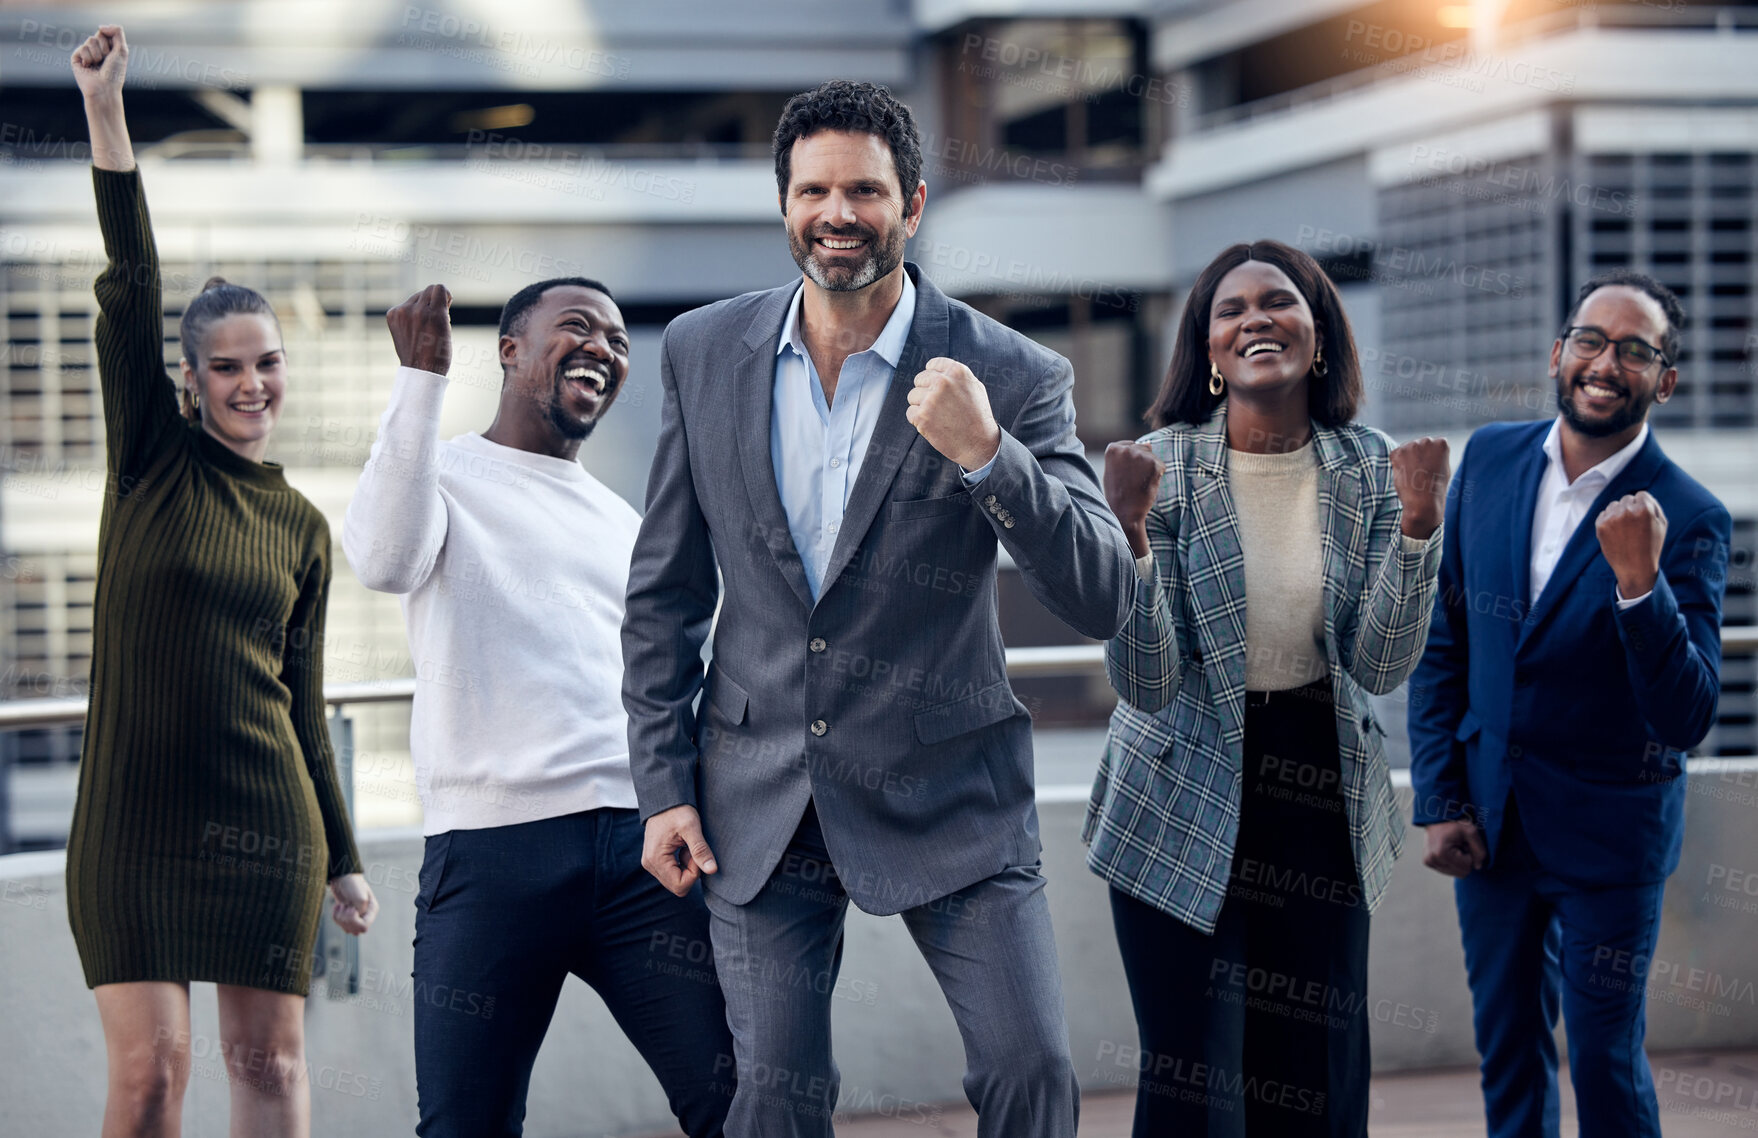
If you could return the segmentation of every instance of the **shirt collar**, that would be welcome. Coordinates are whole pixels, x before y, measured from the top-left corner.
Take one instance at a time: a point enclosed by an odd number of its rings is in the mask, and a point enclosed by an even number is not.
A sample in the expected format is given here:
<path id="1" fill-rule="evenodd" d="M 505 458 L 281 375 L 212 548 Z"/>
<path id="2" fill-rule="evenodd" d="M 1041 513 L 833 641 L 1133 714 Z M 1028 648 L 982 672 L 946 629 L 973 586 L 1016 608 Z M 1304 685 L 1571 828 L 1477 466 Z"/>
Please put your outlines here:
<path id="1" fill-rule="evenodd" d="M 916 288 L 908 272 L 904 272 L 901 295 L 887 322 L 869 350 L 878 354 L 894 369 L 898 364 L 912 324 L 915 307 Z M 794 294 L 784 319 L 777 348 L 777 355 L 790 346 L 802 359 L 809 358 L 801 334 L 799 317 L 803 301 L 804 287 L 803 281 Z"/>
<path id="2" fill-rule="evenodd" d="M 1543 449 L 1551 466 L 1561 479 L 1565 487 L 1572 488 L 1590 479 L 1597 483 L 1608 483 L 1619 475 L 1635 457 L 1647 440 L 1649 433 L 1649 424 L 1645 422 L 1633 440 L 1624 447 L 1582 474 L 1573 484 L 1569 483 L 1563 465 L 1560 437 L 1562 419 L 1560 415 L 1552 424 L 1543 442 Z"/>

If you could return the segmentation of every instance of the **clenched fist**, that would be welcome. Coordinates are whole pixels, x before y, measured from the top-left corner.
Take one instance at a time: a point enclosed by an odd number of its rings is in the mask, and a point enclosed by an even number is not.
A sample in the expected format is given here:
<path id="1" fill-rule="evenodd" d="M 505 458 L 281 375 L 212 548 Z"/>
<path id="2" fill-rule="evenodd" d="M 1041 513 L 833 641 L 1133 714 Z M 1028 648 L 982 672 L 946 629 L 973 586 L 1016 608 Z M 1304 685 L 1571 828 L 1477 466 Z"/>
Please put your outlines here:
<path id="1" fill-rule="evenodd" d="M 449 309 L 452 294 L 442 285 L 434 284 L 415 294 L 387 312 L 386 319 L 400 363 L 404 366 L 441 375 L 448 373 L 451 356 L 452 342 Z"/>
<path id="2" fill-rule="evenodd" d="M 111 99 L 120 94 L 125 79 L 129 52 L 122 28 L 118 25 L 101 25 L 96 33 L 88 38 L 72 53 L 70 61 L 77 85 L 82 95 L 89 100 Z"/>
<path id="3" fill-rule="evenodd" d="M 1108 445 L 1105 455 L 1103 480 L 1107 502 L 1123 528 L 1135 557 L 1142 557 L 1150 550 L 1144 521 L 1157 497 L 1159 485 L 1165 473 L 1165 464 L 1156 457 L 1148 446 L 1130 441 L 1117 441 Z"/>
<path id="4" fill-rule="evenodd" d="M 1396 447 L 1390 454 L 1394 485 L 1402 506 L 1402 532 L 1413 539 L 1426 540 L 1441 523 L 1444 517 L 1445 497 L 1450 477 L 1449 449 L 1445 440 L 1426 436 Z"/>
<path id="5" fill-rule="evenodd" d="M 993 417 L 985 388 L 967 366 L 948 358 L 935 356 L 914 379 L 914 388 L 909 394 L 906 418 L 935 450 L 967 471 L 978 470 L 996 456 L 1000 445 L 1000 430 Z"/>
<path id="6" fill-rule="evenodd" d="M 1434 823 L 1426 826 L 1426 850 L 1424 856 L 1424 866 L 1449 876 L 1463 877 L 1484 866 L 1488 857 L 1488 849 L 1481 830 L 1468 818 Z"/>
<path id="7" fill-rule="evenodd" d="M 1595 520 L 1595 530 L 1603 555 L 1616 576 L 1619 593 L 1625 600 L 1633 600 L 1651 591 L 1658 576 L 1661 553 L 1667 528 L 1667 519 L 1659 503 L 1644 490 L 1611 502 Z"/>

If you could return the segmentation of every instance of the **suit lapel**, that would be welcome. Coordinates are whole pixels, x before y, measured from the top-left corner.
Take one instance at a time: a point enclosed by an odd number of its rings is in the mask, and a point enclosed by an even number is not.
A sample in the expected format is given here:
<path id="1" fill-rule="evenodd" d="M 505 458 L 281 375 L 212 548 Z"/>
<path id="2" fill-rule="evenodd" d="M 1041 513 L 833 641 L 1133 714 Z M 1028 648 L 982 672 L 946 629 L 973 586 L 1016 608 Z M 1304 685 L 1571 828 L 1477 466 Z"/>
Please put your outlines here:
<path id="1" fill-rule="evenodd" d="M 1597 556 L 1601 556 L 1595 525 L 1596 518 L 1612 501 L 1649 485 L 1665 460 L 1651 429 L 1647 440 L 1632 460 L 1597 496 L 1570 537 L 1540 596 L 1535 601 L 1528 620 L 1523 626 L 1520 641 L 1522 646 L 1559 606 L 1559 601 Z"/>
<path id="2" fill-rule="evenodd" d="M 1333 617 L 1337 610 L 1337 593 L 1350 583 L 1344 578 L 1352 560 L 1341 551 L 1364 548 L 1366 544 L 1366 526 L 1362 508 L 1362 481 L 1359 466 L 1351 461 L 1336 432 L 1315 423 L 1313 427 L 1318 473 L 1318 504 L 1321 520 L 1323 619 L 1327 645 L 1337 643 Z"/>
<path id="3" fill-rule="evenodd" d="M 1508 552 L 1512 559 L 1511 572 L 1515 595 L 1520 600 L 1519 611 L 1531 615 L 1534 599 L 1530 594 L 1531 578 L 1532 534 L 1538 492 L 1548 461 L 1542 446 L 1544 435 L 1539 433 L 1536 446 L 1528 446 L 1515 468 L 1512 496 L 1507 508 L 1498 511 L 1500 516 L 1507 519 L 1513 530 L 1508 536 Z M 1531 627 L 1529 620 L 1522 629 Z"/>
<path id="4" fill-rule="evenodd" d="M 740 460 L 754 521 L 754 537 L 765 543 L 783 577 L 808 609 L 813 603 L 800 556 L 794 544 L 780 497 L 770 446 L 775 362 L 782 322 L 796 284 L 773 290 L 760 307 L 742 345 L 745 353 L 735 366 L 734 381 L 727 390 L 734 403 L 730 413 L 736 424 Z"/>
<path id="5" fill-rule="evenodd" d="M 1186 554 L 1188 584 L 1200 649 L 1223 681 L 1218 691 L 1224 734 L 1231 739 L 1243 731 L 1246 630 L 1243 556 L 1228 479 L 1225 404 L 1191 437 L 1194 483 L 1191 492 L 1192 524 Z"/>
<path id="6" fill-rule="evenodd" d="M 820 598 L 827 593 L 854 556 L 886 498 L 906 455 L 918 445 L 927 453 L 935 453 L 904 416 L 915 377 L 929 359 L 948 355 L 949 306 L 945 295 L 923 276 L 915 265 L 905 263 L 916 288 L 916 305 L 908 338 L 901 353 L 852 492 L 821 585 Z"/>

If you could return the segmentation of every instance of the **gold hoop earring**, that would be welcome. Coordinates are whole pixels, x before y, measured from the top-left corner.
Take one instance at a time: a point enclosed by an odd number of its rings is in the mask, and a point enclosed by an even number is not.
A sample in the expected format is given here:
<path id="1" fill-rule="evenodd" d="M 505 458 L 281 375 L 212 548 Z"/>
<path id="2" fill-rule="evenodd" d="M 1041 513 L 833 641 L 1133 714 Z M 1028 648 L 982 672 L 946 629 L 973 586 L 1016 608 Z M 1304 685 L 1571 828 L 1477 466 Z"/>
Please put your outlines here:
<path id="1" fill-rule="evenodd" d="M 1219 371 L 1217 364 L 1211 359 L 1210 379 L 1208 385 L 1208 389 L 1211 395 L 1218 396 L 1222 395 L 1225 387 L 1225 379 Z"/>
<path id="2" fill-rule="evenodd" d="M 1315 351 L 1312 367 L 1313 374 L 1321 378 L 1325 377 L 1328 373 L 1328 366 L 1323 359 L 1322 350 L 1322 346 Z"/>

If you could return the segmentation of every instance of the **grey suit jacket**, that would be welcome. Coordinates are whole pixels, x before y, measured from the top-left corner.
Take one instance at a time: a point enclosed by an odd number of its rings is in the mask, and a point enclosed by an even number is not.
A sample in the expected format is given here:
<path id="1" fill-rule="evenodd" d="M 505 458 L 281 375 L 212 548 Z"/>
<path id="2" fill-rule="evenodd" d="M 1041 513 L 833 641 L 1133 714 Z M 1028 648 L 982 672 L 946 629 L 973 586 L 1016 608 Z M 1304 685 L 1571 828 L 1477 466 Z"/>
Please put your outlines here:
<path id="1" fill-rule="evenodd" d="M 1029 716 L 1008 685 L 996 603 L 997 546 L 1006 546 L 1035 596 L 1074 630 L 1100 640 L 1115 634 L 1131 612 L 1137 580 L 1125 537 L 1108 509 L 1076 436 L 1069 361 L 941 293 L 914 264 L 905 264 L 918 289 L 912 327 L 856 480 L 817 603 L 813 603 L 783 509 L 769 450 L 773 377 L 780 326 L 797 283 L 712 304 L 674 319 L 661 342 L 662 424 L 631 568 L 622 637 L 632 770 L 643 819 L 679 804 L 696 805 L 720 870 L 706 886 L 737 905 L 763 888 L 811 800 L 844 888 L 860 909 L 884 915 L 925 903 L 1039 856 Z M 904 418 L 913 378 L 936 355 L 963 361 L 984 383 L 1003 439 L 988 478 L 973 490 Z M 713 660 L 705 674 L 700 650 L 713 623 Z"/>

